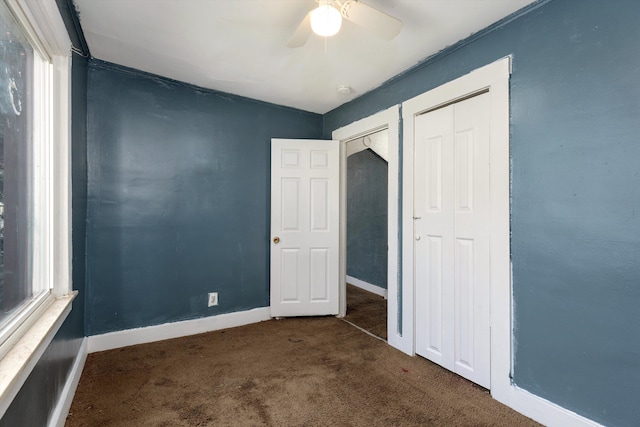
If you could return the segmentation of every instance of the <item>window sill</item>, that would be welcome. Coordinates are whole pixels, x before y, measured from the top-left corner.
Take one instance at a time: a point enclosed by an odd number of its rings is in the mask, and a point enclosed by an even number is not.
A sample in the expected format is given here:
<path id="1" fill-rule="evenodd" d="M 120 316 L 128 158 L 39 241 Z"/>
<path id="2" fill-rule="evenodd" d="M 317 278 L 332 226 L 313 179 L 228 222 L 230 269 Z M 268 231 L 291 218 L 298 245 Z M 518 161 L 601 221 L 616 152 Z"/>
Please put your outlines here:
<path id="1" fill-rule="evenodd" d="M 40 317 L 0 361 L 0 417 L 2 417 L 59 329 L 71 310 L 71 304 L 78 292 L 75 291 L 69 295 L 54 299 Z"/>

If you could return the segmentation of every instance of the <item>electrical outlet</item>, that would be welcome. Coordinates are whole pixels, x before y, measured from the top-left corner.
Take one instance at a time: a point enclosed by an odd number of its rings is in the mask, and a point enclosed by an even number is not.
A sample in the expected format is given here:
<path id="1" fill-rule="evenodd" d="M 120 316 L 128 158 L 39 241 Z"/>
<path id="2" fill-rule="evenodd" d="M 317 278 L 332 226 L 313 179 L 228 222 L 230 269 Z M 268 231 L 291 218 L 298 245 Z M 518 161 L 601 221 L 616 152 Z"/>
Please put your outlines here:
<path id="1" fill-rule="evenodd" d="M 217 306 L 218 304 L 218 293 L 216 292 L 211 292 L 209 293 L 208 294 L 208 307 Z"/>

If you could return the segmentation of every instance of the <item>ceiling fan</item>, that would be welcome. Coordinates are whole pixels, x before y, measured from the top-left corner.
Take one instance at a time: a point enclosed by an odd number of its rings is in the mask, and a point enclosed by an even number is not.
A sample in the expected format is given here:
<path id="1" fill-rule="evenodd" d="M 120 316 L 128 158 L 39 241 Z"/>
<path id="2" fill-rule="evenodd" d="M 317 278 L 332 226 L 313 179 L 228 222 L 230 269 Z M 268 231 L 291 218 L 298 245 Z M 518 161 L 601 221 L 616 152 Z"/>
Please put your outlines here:
<path id="1" fill-rule="evenodd" d="M 393 39 L 400 31 L 402 27 L 402 21 L 392 16 L 358 0 L 317 0 L 320 6 L 308 12 L 286 45 L 291 48 L 296 48 L 304 45 L 312 32 L 324 37 L 329 37 L 336 34 L 340 30 L 342 18 L 346 19 L 388 40 Z"/>

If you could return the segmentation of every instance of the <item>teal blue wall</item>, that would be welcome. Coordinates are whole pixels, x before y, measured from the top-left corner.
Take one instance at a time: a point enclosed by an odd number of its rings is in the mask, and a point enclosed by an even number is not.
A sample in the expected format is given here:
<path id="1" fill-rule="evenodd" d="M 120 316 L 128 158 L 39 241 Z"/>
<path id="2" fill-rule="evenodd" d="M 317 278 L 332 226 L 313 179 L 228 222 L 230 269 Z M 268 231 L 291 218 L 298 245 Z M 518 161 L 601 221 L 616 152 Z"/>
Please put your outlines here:
<path id="1" fill-rule="evenodd" d="M 200 89 L 93 60 L 88 64 L 81 58 L 73 58 L 73 197 L 74 287 L 80 291 L 71 314 L 3 418 L 0 425 L 44 425 L 61 390 L 83 333 L 92 334 L 268 305 L 268 190 L 269 138 L 274 137 L 315 138 L 447 82 L 506 55 L 513 55 L 511 86 L 511 196 L 515 363 L 513 377 L 516 385 L 608 426 L 635 426 L 640 418 L 640 324 L 637 313 L 640 302 L 640 209 L 638 161 L 640 157 L 640 54 L 640 1 L 554 0 L 537 4 L 526 14 L 507 20 L 444 51 L 358 99 L 321 116 Z M 220 291 L 220 307 L 207 310 L 203 295 L 210 290 Z M 86 225 L 86 294 L 84 230 Z M 88 139 L 84 134 L 88 110 Z"/>
<path id="2" fill-rule="evenodd" d="M 350 155 L 347 161 L 347 275 L 382 288 L 387 289 L 387 236 L 388 230 L 387 223 L 388 201 L 387 181 L 388 167 L 387 162 L 369 149 Z"/>
<path id="3" fill-rule="evenodd" d="M 322 136 L 322 116 L 315 114 L 203 89 L 91 59 L 89 66 L 88 101 L 87 310 L 86 333 L 90 335 L 269 306 L 269 278 L 270 138 L 318 138 Z M 219 292 L 219 306 L 207 308 L 207 292 Z"/>
<path id="4" fill-rule="evenodd" d="M 529 13 L 498 25 L 445 51 L 363 97 L 324 115 L 325 136 L 335 129 L 417 95 L 507 55 L 513 55 L 513 73 L 511 79 L 511 254 L 513 265 L 514 336 L 515 356 L 513 379 L 517 386 L 601 423 L 614 426 L 637 426 L 640 419 L 640 316 L 640 198 L 637 190 L 640 186 L 640 24 L 640 2 L 636 0 L 555 0 L 538 4 Z"/>

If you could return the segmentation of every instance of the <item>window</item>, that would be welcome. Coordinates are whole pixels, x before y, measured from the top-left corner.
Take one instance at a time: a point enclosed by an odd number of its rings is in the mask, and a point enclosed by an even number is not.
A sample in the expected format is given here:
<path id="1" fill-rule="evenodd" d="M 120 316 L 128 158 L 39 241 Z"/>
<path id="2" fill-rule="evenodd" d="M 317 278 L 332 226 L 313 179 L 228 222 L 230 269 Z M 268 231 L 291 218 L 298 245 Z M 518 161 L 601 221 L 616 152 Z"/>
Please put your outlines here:
<path id="1" fill-rule="evenodd" d="M 46 106 L 50 103 L 47 89 L 50 72 L 50 67 L 39 52 L 34 48 L 6 5 L 0 3 L 0 53 L 2 60 L 0 71 L 0 299 L 0 330 L 4 332 L 3 342 L 10 333 L 12 321 L 22 312 L 35 304 L 49 291 L 50 285 L 37 271 L 40 266 L 36 263 L 43 260 L 47 237 L 43 219 L 49 215 L 43 202 L 47 200 L 46 175 L 46 149 L 49 144 L 48 113 Z"/>
<path id="2" fill-rule="evenodd" d="M 0 373 L 0 418 L 24 382 L 69 312 L 74 295 L 71 291 L 69 128 L 70 93 L 69 89 L 71 44 L 54 0 L 0 0 Z"/>

